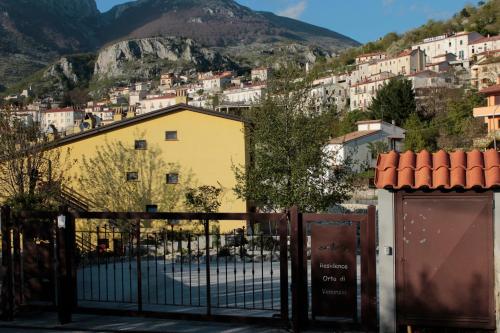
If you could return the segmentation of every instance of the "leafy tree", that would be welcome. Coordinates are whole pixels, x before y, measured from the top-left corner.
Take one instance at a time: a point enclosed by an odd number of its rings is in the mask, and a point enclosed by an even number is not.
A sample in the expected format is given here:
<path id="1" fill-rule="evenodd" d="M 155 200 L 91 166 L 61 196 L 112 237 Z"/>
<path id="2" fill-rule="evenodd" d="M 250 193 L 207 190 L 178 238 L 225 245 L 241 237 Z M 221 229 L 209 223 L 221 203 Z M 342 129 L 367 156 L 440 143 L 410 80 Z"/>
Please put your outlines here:
<path id="1" fill-rule="evenodd" d="M 334 133 L 339 136 L 352 132 L 357 130 L 357 125 L 355 124 L 359 121 L 371 119 L 371 112 L 366 112 L 362 110 L 357 109 L 355 110 L 346 112 L 340 115 L 340 119 L 334 123 Z"/>
<path id="2" fill-rule="evenodd" d="M 185 196 L 185 204 L 189 211 L 196 212 L 202 212 L 211 213 L 216 212 L 219 210 L 221 203 L 221 196 L 224 190 L 220 187 L 205 185 L 198 187 L 194 188 L 187 188 Z"/>
<path id="3" fill-rule="evenodd" d="M 302 70 L 295 67 L 289 67 L 275 72 L 268 86 L 268 92 L 261 102 L 261 106 L 251 109 L 248 115 L 249 124 L 247 135 L 249 141 L 250 161 L 247 168 L 240 165 L 234 167 L 237 180 L 235 191 L 238 196 L 247 199 L 262 210 L 269 211 L 281 211 L 293 205 L 297 205 L 304 211 L 321 211 L 348 198 L 351 187 L 349 168 L 344 165 L 332 167 L 333 153 L 329 152 L 325 148 L 332 134 L 333 123 L 336 118 L 336 110 L 328 108 L 321 108 L 321 112 L 316 111 L 318 106 L 310 99 L 311 81 L 301 79 Z"/>
<path id="4" fill-rule="evenodd" d="M 136 150 L 132 147 L 126 146 L 120 141 L 107 142 L 98 148 L 95 157 L 84 158 L 82 172 L 79 178 L 79 187 L 82 195 L 91 199 L 91 208 L 100 211 L 144 211 L 147 204 L 157 204 L 160 211 L 171 211 L 180 207 L 184 195 L 192 182 L 192 176 L 190 172 L 181 173 L 181 168 L 178 164 L 166 163 L 161 157 L 161 149 L 154 146 L 149 146 L 144 150 Z M 179 184 L 166 184 L 166 173 L 175 173 L 179 175 Z M 137 180 L 127 180 L 127 172 L 137 172 Z"/>
<path id="5" fill-rule="evenodd" d="M 368 144 L 368 148 L 370 152 L 371 156 L 376 157 L 381 154 L 384 153 L 388 152 L 390 148 L 389 147 L 388 143 L 383 141 L 377 141 L 373 142 L 369 142 Z"/>
<path id="6" fill-rule="evenodd" d="M 416 111 L 416 106 L 415 95 L 411 81 L 405 78 L 393 78 L 378 91 L 376 96 L 373 100 L 370 109 L 374 118 L 383 120 L 389 122 L 393 120 L 399 125 L 404 124 L 407 118 Z"/>
<path id="7" fill-rule="evenodd" d="M 21 210 L 38 209 L 42 210 L 49 209 L 55 209 L 59 205 L 61 190 L 61 184 L 67 181 L 66 170 L 60 162 L 60 151 L 54 149 L 50 150 L 47 146 L 49 142 L 37 123 L 30 121 L 23 121 L 9 111 L 2 111 L 0 115 L 0 186 L 2 190 L 0 196 L 3 202 L 10 205 L 15 209 Z"/>
<path id="8" fill-rule="evenodd" d="M 424 130 L 426 127 L 425 123 L 421 121 L 419 117 L 416 113 L 412 113 L 405 122 L 404 127 L 406 131 L 405 138 L 405 150 L 410 150 L 418 152 L 424 149 L 433 151 L 433 148 L 426 139 L 424 132 Z"/>
<path id="9" fill-rule="evenodd" d="M 473 108 L 484 105 L 484 96 L 474 91 L 463 92 L 460 97 L 455 98 L 448 101 L 446 113 L 442 113 L 435 117 L 432 122 L 432 126 L 438 130 L 439 134 L 437 141 L 439 147 L 447 149 L 456 148 L 471 148 L 473 145 L 473 139 L 485 134 L 485 128 L 482 120 L 473 117 Z"/>

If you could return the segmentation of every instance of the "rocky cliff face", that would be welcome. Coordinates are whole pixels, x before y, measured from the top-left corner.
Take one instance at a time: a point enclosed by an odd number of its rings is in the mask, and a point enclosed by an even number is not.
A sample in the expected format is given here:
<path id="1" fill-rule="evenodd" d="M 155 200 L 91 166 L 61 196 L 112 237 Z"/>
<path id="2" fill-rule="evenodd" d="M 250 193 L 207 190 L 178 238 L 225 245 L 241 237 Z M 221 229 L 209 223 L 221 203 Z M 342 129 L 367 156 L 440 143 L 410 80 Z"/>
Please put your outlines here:
<path id="1" fill-rule="evenodd" d="M 106 47 L 99 51 L 95 65 L 94 74 L 101 78 L 107 78 L 133 75 L 140 77 L 148 77 L 156 74 L 165 66 L 182 66 L 184 70 L 189 68 L 201 71 L 229 69 L 236 69 L 237 65 L 228 58 L 215 51 L 202 47 L 192 40 L 178 37 L 158 37 L 154 38 L 134 39 L 116 43 Z"/>

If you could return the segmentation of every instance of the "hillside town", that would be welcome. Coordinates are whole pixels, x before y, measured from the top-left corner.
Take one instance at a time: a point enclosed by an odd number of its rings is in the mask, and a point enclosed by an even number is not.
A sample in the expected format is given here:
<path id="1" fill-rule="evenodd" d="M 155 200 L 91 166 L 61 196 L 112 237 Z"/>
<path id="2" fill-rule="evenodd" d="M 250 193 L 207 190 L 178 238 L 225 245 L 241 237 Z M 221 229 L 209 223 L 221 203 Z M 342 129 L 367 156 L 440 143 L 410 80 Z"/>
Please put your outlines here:
<path id="1" fill-rule="evenodd" d="M 321 72 L 312 80 L 310 94 L 312 103 L 322 107 L 335 107 L 337 111 L 367 111 L 381 88 L 394 78 L 405 78 L 410 80 L 417 99 L 424 100 L 430 90 L 442 88 L 487 91 L 494 89 L 500 69 L 500 36 L 483 36 L 476 32 L 457 32 L 427 38 L 405 51 L 392 55 L 383 52 L 365 53 L 357 56 L 354 63 L 345 72 Z M 227 114 L 240 115 L 246 110 L 258 106 L 261 100 L 265 98 L 267 83 L 273 74 L 273 67 L 256 67 L 244 76 L 231 71 L 195 73 L 189 77 L 170 72 L 161 74 L 157 81 L 137 82 L 131 85 L 110 87 L 105 99 L 89 101 L 85 104 L 66 107 L 61 107 L 61 102 L 51 98 L 33 99 L 29 87 L 18 94 L 5 96 L 6 106 L 24 121 L 38 123 L 42 130 L 54 137 L 62 137 L 79 133 L 91 129 L 109 125 L 117 121 L 145 114 L 179 104 L 189 105 Z M 343 141 L 345 145 L 361 144 L 354 139 L 366 134 L 364 129 L 341 138 L 335 138 L 333 142 Z M 483 109 L 473 114 L 490 123 L 494 122 L 490 113 Z M 373 165 L 374 160 L 366 161 L 366 153 L 358 153 L 357 170 L 363 162 Z M 304 65 L 304 77 L 306 77 L 312 64 Z M 367 148 L 366 143 L 357 149 L 364 152 Z M 404 141 L 404 130 L 397 137 Z M 369 142 L 378 139 L 363 138 Z M 22 101 L 31 101 L 28 103 L 18 103 Z M 390 147 L 395 147 L 391 142 Z"/>
<path id="2" fill-rule="evenodd" d="M 146 332 L 199 333 L 220 332 L 459 333 L 500 332 L 500 203 L 500 81 L 500 0 L 486 0 L 471 4 L 465 0 L 363 1 L 363 8 L 350 1 L 143 0 L 0 0 L 0 332 Z M 335 23 L 350 33 L 342 35 Z"/>

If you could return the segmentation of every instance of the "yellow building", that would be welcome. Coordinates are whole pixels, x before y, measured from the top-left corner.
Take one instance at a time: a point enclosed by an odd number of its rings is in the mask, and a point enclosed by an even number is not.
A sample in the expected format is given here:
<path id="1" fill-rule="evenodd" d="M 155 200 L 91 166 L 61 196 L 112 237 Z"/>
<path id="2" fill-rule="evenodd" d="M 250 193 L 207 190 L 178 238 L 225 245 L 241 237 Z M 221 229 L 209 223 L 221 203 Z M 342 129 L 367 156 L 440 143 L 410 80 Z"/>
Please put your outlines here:
<path id="1" fill-rule="evenodd" d="M 101 195 L 92 195 L 93 191 L 102 186 L 108 186 L 110 211 L 121 211 L 128 210 L 127 201 L 134 190 L 152 186 L 160 191 L 167 189 L 174 189 L 178 186 L 196 187 L 203 185 L 211 185 L 223 188 L 219 212 L 246 212 L 246 201 L 237 198 L 232 190 L 236 183 L 233 167 L 246 164 L 246 158 L 244 122 L 238 117 L 189 106 L 184 104 L 180 104 L 131 118 L 127 118 L 112 124 L 65 137 L 54 142 L 55 149 L 60 149 L 62 160 L 68 170 L 67 174 L 71 178 L 67 187 L 72 196 L 84 202 L 92 210 L 104 210 L 107 204 Z M 117 147 L 137 154 L 133 162 L 113 151 Z M 221 224 L 221 230 L 230 230 L 244 225 L 244 221 L 240 222 Z M 145 201 L 145 205 L 158 205 L 158 211 L 165 210 L 166 203 Z M 153 170 L 155 174 L 147 179 L 143 179 L 143 174 Z M 178 204 L 169 208 L 178 211 L 184 208 Z M 159 167 L 144 170 L 150 163 Z M 123 203 L 123 209 L 120 209 L 120 199 Z M 183 198 L 177 197 L 176 201 L 181 202 Z M 92 181 L 95 176 L 96 183 L 92 186 Z M 82 183 L 82 177 L 88 180 Z M 154 163 L 147 159 L 155 159 Z M 182 183 L 189 180 L 189 184 Z"/>

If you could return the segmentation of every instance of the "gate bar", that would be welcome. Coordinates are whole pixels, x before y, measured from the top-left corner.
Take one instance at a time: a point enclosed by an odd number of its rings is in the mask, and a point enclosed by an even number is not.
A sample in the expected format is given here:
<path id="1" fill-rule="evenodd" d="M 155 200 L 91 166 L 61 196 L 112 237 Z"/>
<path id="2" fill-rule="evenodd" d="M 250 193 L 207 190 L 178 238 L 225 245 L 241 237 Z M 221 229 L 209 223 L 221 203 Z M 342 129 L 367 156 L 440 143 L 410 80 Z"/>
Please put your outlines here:
<path id="1" fill-rule="evenodd" d="M 14 295 L 13 286 L 14 288 L 13 273 L 12 248 L 11 239 L 11 212 L 9 206 L 3 206 L 1 209 L 1 214 L 0 218 L 2 238 L 2 269 L 5 270 L 2 284 L 1 295 L 1 305 L 2 319 L 8 321 L 13 321 L 14 305 Z"/>
<path id="2" fill-rule="evenodd" d="M 376 282 L 376 234 L 376 207 L 370 204 L 365 222 L 362 222 L 360 227 L 361 237 L 361 320 L 362 324 L 365 329 L 376 329 L 377 325 Z"/>
<path id="3" fill-rule="evenodd" d="M 279 221 L 280 252 L 280 289 L 281 319 L 284 324 L 288 325 L 289 316 L 288 297 L 288 221 L 286 218 Z"/>
<path id="4" fill-rule="evenodd" d="M 207 315 L 210 316 L 211 314 L 211 294 L 210 273 L 210 241 L 209 224 L 210 220 L 206 218 L 205 223 L 205 236 L 206 258 L 206 281 L 207 289 L 206 287 L 207 301 Z"/>

